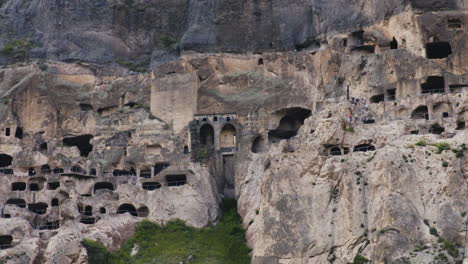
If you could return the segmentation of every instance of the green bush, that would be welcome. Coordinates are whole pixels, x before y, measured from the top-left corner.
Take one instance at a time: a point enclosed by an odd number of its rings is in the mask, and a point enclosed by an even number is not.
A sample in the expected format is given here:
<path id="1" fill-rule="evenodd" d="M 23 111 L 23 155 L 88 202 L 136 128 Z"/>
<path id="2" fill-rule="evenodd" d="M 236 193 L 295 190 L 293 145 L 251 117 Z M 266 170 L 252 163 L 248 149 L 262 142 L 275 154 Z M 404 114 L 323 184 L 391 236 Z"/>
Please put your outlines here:
<path id="1" fill-rule="evenodd" d="M 450 150 L 450 144 L 449 144 L 446 142 L 439 142 L 441 143 L 437 143 L 431 144 L 437 148 L 437 152 L 435 153 L 439 154 L 446 150 Z"/>
<path id="2" fill-rule="evenodd" d="M 181 220 L 174 220 L 162 226 L 158 224 L 145 220 L 139 223 L 135 234 L 123 244 L 122 248 L 116 252 L 112 254 L 105 250 L 108 254 L 108 262 L 102 261 L 102 258 L 94 258 L 88 262 L 91 264 L 97 263 L 121 264 L 174 263 L 186 262 L 190 255 L 194 264 L 210 263 L 243 264 L 250 263 L 249 250 L 246 244 L 245 235 L 245 231 L 242 227 L 240 218 L 237 213 L 237 206 L 235 200 L 225 200 L 223 203 L 223 209 L 224 215 L 220 222 L 215 226 L 199 229 L 188 226 Z M 140 249 L 134 256 L 129 255 L 136 244 Z M 98 251 L 97 257 L 105 256 L 104 252 Z"/>
<path id="3" fill-rule="evenodd" d="M 442 164 L 443 167 L 448 167 L 448 165 L 449 165 L 447 161 L 443 161 Z"/>
<path id="4" fill-rule="evenodd" d="M 113 255 L 99 242 L 88 239 L 84 239 L 81 244 L 86 248 L 88 255 L 88 259 L 89 263 L 99 263 L 106 264 L 111 263 L 110 259 Z"/>
<path id="5" fill-rule="evenodd" d="M 356 255 L 352 263 L 350 264 L 365 264 L 371 262 L 367 258 L 361 255 Z"/>
<path id="6" fill-rule="evenodd" d="M 427 146 L 427 142 L 423 139 L 421 139 L 416 143 L 414 144 L 417 146 Z"/>
<path id="7" fill-rule="evenodd" d="M 457 258 L 459 255 L 459 251 L 456 245 L 455 245 L 448 241 L 444 239 L 439 239 L 439 243 L 441 243 L 441 247 L 442 249 L 447 251 L 448 254 L 454 258 Z"/>
<path id="8" fill-rule="evenodd" d="M 177 40 L 174 38 L 170 36 L 164 35 L 163 34 L 160 38 L 160 42 L 163 48 L 167 50 L 176 50 L 178 45 Z"/>
<path id="9" fill-rule="evenodd" d="M 32 48 L 32 44 L 28 41 L 27 40 L 19 39 L 20 40 L 15 40 L 5 43 L 3 49 L 2 48 L 2 53 L 9 55 L 13 54 L 14 52 L 23 53 L 23 54 L 28 50 Z"/>

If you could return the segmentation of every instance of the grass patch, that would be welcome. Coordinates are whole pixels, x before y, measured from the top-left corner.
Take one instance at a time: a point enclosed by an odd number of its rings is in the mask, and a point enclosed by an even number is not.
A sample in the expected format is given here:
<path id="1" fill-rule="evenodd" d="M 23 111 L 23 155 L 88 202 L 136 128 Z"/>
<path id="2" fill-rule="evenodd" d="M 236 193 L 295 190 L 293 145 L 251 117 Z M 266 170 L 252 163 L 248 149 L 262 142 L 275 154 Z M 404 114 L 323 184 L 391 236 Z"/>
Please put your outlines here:
<path id="1" fill-rule="evenodd" d="M 19 40 L 15 40 L 5 43 L 3 48 L 1 52 L 7 55 L 11 55 L 14 53 L 18 53 L 24 55 L 28 50 L 32 48 L 32 43 L 26 40 L 22 39 L 17 39 Z"/>
<path id="2" fill-rule="evenodd" d="M 90 264 L 98 263 L 101 264 L 125 264 L 130 263 L 135 264 L 158 263 L 188 263 L 187 259 L 191 259 L 190 263 L 199 264 L 203 263 L 212 264 L 222 263 L 231 264 L 250 264 L 249 249 L 246 244 L 245 235 L 245 230 L 241 227 L 241 222 L 236 210 L 237 206 L 235 200 L 225 200 L 223 206 L 224 216 L 216 226 L 199 229 L 185 225 L 184 221 L 178 220 L 172 221 L 163 226 L 147 221 L 143 221 L 138 224 L 135 235 L 125 242 L 121 249 L 114 253 L 108 253 L 107 249 L 103 248 L 96 241 L 88 242 L 83 242 L 88 251 Z M 133 256 L 130 255 L 132 249 L 136 244 L 141 249 Z M 107 261 L 102 258 L 107 256 Z"/>
<path id="3" fill-rule="evenodd" d="M 174 38 L 170 36 L 166 35 L 162 35 L 160 38 L 160 43 L 162 47 L 163 48 L 169 51 L 173 51 L 177 50 L 178 46 L 178 41 Z"/>

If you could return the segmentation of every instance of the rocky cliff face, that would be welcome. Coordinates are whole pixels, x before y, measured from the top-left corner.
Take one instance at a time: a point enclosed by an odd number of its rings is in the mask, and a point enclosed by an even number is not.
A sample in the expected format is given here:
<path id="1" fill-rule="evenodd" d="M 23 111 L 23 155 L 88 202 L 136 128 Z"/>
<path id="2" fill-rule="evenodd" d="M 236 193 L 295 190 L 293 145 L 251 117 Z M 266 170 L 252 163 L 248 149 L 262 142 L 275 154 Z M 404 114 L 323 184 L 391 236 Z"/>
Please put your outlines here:
<path id="1" fill-rule="evenodd" d="M 90 2 L 5 0 L 0 2 L 0 64 L 0 206 L 2 210 L 0 224 L 0 259 L 8 263 L 85 263 L 88 257 L 80 242 L 83 238 L 98 240 L 113 251 L 134 232 L 135 223 L 146 218 L 159 223 L 179 218 L 196 227 L 215 224 L 221 216 L 219 205 L 223 197 L 236 197 L 252 251 L 252 263 L 361 263 L 367 259 L 375 263 L 461 263 L 468 210 L 467 112 L 468 108 L 467 14 L 463 1 L 308 1 L 96 1 Z"/>

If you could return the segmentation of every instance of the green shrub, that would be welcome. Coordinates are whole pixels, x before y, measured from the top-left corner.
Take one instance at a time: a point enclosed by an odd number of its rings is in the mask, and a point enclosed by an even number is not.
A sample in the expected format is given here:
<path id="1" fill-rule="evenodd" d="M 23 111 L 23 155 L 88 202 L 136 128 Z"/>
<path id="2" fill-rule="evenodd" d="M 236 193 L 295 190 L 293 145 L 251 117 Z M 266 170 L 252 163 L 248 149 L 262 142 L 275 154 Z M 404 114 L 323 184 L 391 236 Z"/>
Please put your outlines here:
<path id="1" fill-rule="evenodd" d="M 166 35 L 162 35 L 160 38 L 160 42 L 163 48 L 167 50 L 176 50 L 178 45 L 178 44 L 176 39 L 170 36 Z"/>
<path id="2" fill-rule="evenodd" d="M 91 264 L 100 264 L 104 263 L 115 264 L 125 264 L 130 263 L 135 264 L 158 263 L 186 263 L 188 256 L 192 256 L 192 263 L 196 264 L 209 263 L 244 264 L 250 263 L 249 250 L 246 244 L 245 235 L 245 230 L 242 228 L 240 218 L 237 213 L 237 206 L 235 200 L 225 200 L 223 203 L 223 209 L 224 215 L 220 222 L 215 226 L 199 229 L 185 225 L 184 221 L 178 220 L 171 221 L 162 226 L 152 222 L 145 220 L 139 223 L 135 234 L 123 244 L 122 248 L 113 254 L 109 253 L 107 263 L 101 258 L 98 259 L 94 258 L 88 262 Z M 139 246 L 139 251 L 133 256 L 130 255 L 135 244 Z"/>
<path id="3" fill-rule="evenodd" d="M 423 139 L 421 139 L 416 143 L 414 144 L 417 146 L 427 146 L 427 142 Z"/>
<path id="4" fill-rule="evenodd" d="M 448 254 L 454 258 L 457 258 L 459 255 L 459 251 L 457 247 L 457 246 L 446 240 L 441 238 L 440 240 L 439 238 L 439 243 L 441 243 L 441 247 L 442 249 L 447 251 Z"/>
<path id="5" fill-rule="evenodd" d="M 25 52 L 32 48 L 32 44 L 28 41 L 23 39 L 17 39 L 19 40 L 15 40 L 5 43 L 3 49 L 2 48 L 2 53 L 9 55 L 13 54 L 15 52 L 21 53 L 24 55 Z"/>
<path id="6" fill-rule="evenodd" d="M 88 255 L 88 259 L 89 263 L 99 263 L 106 264 L 111 263 L 110 259 L 113 255 L 108 251 L 106 247 L 104 246 L 99 242 L 88 239 L 84 239 L 81 244 L 86 248 Z"/>
<path id="7" fill-rule="evenodd" d="M 363 264 L 371 262 L 365 257 L 361 255 L 356 255 L 352 263 L 350 264 Z"/>
<path id="8" fill-rule="evenodd" d="M 354 133 L 355 132 L 353 127 L 347 127 L 343 129 L 347 132 Z"/>
<path id="9" fill-rule="evenodd" d="M 443 167 L 448 167 L 448 165 L 449 165 L 447 161 L 443 161 L 442 164 Z"/>
<path id="10" fill-rule="evenodd" d="M 446 150 L 450 150 L 450 144 L 449 144 L 446 142 L 439 142 L 441 143 L 437 143 L 431 144 L 437 148 L 437 152 L 435 153 L 439 154 Z"/>
<path id="11" fill-rule="evenodd" d="M 430 227 L 429 232 L 430 234 L 434 236 L 439 237 L 439 235 L 437 229 L 434 227 Z"/>

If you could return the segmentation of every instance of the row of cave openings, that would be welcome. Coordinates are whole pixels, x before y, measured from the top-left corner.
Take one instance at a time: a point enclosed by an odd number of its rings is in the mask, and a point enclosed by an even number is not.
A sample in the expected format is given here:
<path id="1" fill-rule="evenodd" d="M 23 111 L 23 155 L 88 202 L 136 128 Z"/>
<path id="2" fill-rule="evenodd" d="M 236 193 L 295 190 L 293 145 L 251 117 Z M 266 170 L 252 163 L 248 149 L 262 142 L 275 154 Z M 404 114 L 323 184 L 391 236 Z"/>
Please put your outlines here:
<path id="1" fill-rule="evenodd" d="M 421 85 L 421 95 L 436 94 L 441 94 L 445 93 L 445 80 L 443 76 L 428 76 L 425 81 Z M 378 103 L 386 101 L 394 101 L 397 99 L 396 94 L 396 88 L 386 89 L 386 93 L 380 94 L 375 95 L 370 98 L 370 103 Z M 451 84 L 448 91 L 452 93 L 460 93 L 463 88 L 468 88 L 468 84 Z"/>
<path id="2" fill-rule="evenodd" d="M 342 47 L 351 47 L 351 51 L 359 51 L 372 54 L 375 53 L 376 46 L 373 44 L 365 44 L 364 33 L 365 33 L 362 29 L 351 33 L 347 38 L 342 39 Z M 446 41 L 436 41 L 434 42 L 430 42 L 425 44 L 426 57 L 429 59 L 441 59 L 446 58 L 453 53 L 452 47 L 450 43 Z M 390 49 L 395 50 L 399 48 L 399 42 L 394 35 L 388 45 Z M 456 19 L 449 20 L 449 24 L 455 27 L 459 25 L 461 29 L 461 21 Z M 406 46 L 406 40 L 401 38 L 401 42 Z"/>
<path id="3" fill-rule="evenodd" d="M 328 150 L 328 154 L 332 156 L 336 156 L 345 155 L 349 154 L 350 150 L 348 147 L 343 147 L 343 149 L 336 145 L 332 145 L 330 146 L 325 146 Z M 374 151 L 377 149 L 371 144 L 358 144 L 360 145 L 356 145 L 353 149 L 353 152 L 363 152 Z"/>
<path id="4" fill-rule="evenodd" d="M 59 181 L 50 182 L 46 182 L 46 179 L 42 177 L 31 179 L 28 183 L 24 182 L 13 182 L 11 185 L 11 190 L 16 192 L 21 191 L 27 191 L 27 190 L 35 192 L 43 190 L 46 184 L 48 190 L 56 190 L 61 186 Z M 185 174 L 176 174 L 172 175 L 165 175 L 166 184 L 169 187 L 173 187 L 182 186 L 187 184 L 187 178 Z M 110 182 L 96 182 L 93 189 L 95 194 L 99 190 L 105 190 L 114 191 L 114 184 Z M 150 190 L 150 191 L 158 189 L 164 185 L 159 182 L 155 181 L 141 183 L 144 190 Z"/>
<path id="5" fill-rule="evenodd" d="M 421 105 L 416 108 L 411 114 L 411 119 L 422 119 L 429 120 L 429 111 L 428 106 L 424 105 Z M 434 134 L 440 134 L 446 130 L 437 123 L 434 123 L 429 131 Z M 456 130 L 461 130 L 465 129 L 465 120 L 463 119 L 463 115 L 460 115 L 460 117 L 457 121 L 456 126 Z M 448 112 L 442 112 L 442 118 L 446 118 L 450 117 L 450 113 Z M 435 112 L 436 111 L 440 104 L 436 104 L 434 107 Z"/>
<path id="6" fill-rule="evenodd" d="M 148 206 L 142 206 L 137 209 L 135 206 L 129 203 L 125 203 L 118 206 L 115 214 L 124 214 L 128 213 L 135 217 L 148 217 L 150 212 Z M 84 205 L 78 205 L 78 209 L 81 215 L 80 222 L 84 224 L 95 224 L 99 220 L 99 216 L 95 216 L 93 213 L 93 207 L 90 205 L 82 206 Z M 108 212 L 105 207 L 100 207 L 98 213 L 100 215 L 104 215 Z"/>

